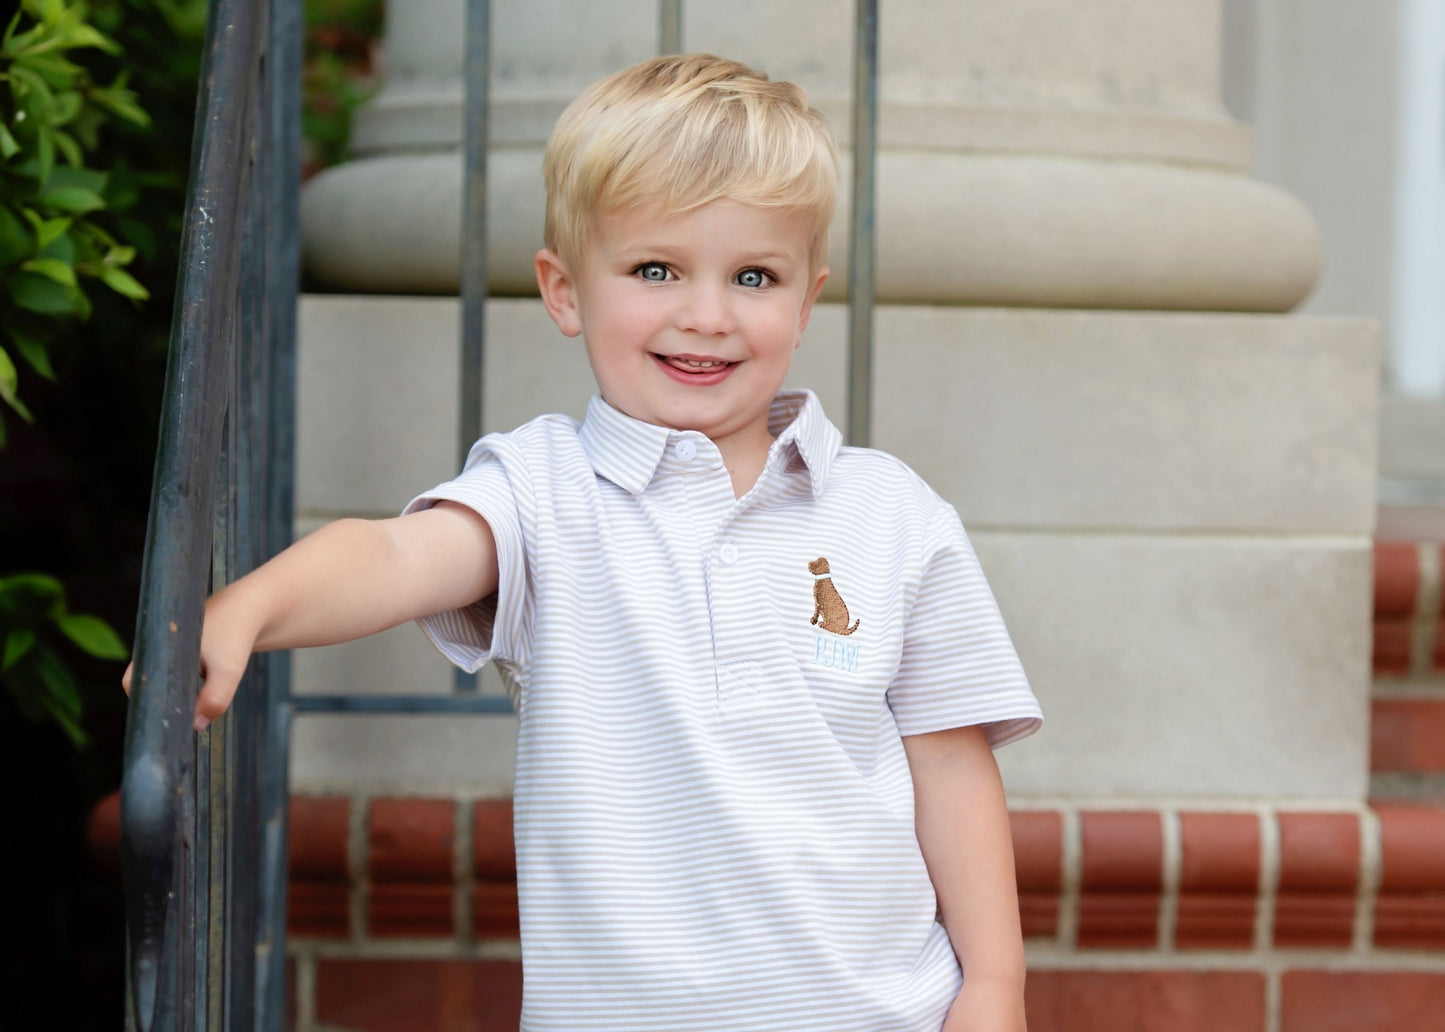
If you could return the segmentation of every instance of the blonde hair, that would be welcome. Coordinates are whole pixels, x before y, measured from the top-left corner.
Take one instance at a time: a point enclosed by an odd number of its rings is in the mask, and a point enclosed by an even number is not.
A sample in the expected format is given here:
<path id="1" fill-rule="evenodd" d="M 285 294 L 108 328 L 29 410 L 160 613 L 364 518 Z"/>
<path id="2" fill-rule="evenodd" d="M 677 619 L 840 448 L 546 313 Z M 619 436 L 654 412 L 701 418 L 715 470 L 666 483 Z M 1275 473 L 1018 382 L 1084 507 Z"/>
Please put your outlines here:
<path id="1" fill-rule="evenodd" d="M 583 251 L 596 214 L 653 203 L 669 214 L 681 214 L 720 199 L 803 214 L 813 225 L 812 258 L 815 267 L 824 264 L 837 187 L 837 157 L 834 136 L 820 113 L 808 105 L 803 89 L 790 82 L 776 82 L 742 64 L 705 54 L 659 57 L 617 72 L 590 85 L 561 115 L 548 142 L 543 164 L 547 193 L 545 245 L 569 262 Z"/>

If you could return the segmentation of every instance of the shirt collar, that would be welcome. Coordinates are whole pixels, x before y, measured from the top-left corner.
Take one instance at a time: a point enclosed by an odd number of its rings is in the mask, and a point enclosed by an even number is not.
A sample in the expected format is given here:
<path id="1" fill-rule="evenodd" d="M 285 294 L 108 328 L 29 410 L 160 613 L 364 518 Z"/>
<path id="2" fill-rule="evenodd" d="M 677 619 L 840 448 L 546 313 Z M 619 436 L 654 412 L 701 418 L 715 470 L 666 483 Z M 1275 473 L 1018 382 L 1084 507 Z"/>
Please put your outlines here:
<path id="1" fill-rule="evenodd" d="M 599 395 L 592 396 L 577 435 L 596 473 L 631 493 L 642 494 L 653 479 L 671 440 L 692 431 L 680 431 L 639 421 L 615 409 Z M 769 466 L 784 464 L 795 453 L 808 470 L 812 492 L 816 496 L 823 490 L 831 465 L 841 445 L 843 436 L 825 415 L 815 394 L 808 389 L 780 391 L 770 405 L 769 429 L 777 438 L 770 449 Z"/>

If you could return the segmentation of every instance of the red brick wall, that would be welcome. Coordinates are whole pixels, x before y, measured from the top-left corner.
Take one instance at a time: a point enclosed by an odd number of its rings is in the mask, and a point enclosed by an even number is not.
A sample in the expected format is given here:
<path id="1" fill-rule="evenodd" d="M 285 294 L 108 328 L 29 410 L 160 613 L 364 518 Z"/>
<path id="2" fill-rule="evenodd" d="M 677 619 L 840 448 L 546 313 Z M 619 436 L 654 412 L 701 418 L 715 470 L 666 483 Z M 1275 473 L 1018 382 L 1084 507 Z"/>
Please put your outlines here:
<path id="1" fill-rule="evenodd" d="M 1029 945 L 1028 1016 L 1032 1032 L 1445 1032 L 1445 607 L 1440 584 L 1445 551 L 1439 543 L 1381 543 L 1376 550 L 1371 806 L 1322 813 L 1274 806 L 1035 809 L 1012 813 L 1022 922 Z M 486 1032 L 517 1029 L 521 987 L 510 801 L 489 799 L 294 797 L 291 811 L 290 975 L 297 1029 L 333 1027 L 364 1032 Z M 114 854 L 118 841 L 114 797 L 96 811 L 91 838 L 99 854 Z"/>

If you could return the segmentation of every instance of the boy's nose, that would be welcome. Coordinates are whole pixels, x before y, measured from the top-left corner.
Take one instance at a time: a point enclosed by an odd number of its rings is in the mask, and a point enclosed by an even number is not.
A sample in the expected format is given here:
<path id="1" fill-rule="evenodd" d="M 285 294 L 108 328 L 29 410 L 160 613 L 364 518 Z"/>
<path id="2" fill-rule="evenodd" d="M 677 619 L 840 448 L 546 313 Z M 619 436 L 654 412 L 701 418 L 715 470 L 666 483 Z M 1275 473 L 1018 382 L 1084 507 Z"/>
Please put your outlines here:
<path id="1" fill-rule="evenodd" d="M 706 335 L 725 335 L 735 330 L 735 321 L 725 288 L 706 284 L 694 284 L 687 292 L 678 314 L 678 328 Z"/>

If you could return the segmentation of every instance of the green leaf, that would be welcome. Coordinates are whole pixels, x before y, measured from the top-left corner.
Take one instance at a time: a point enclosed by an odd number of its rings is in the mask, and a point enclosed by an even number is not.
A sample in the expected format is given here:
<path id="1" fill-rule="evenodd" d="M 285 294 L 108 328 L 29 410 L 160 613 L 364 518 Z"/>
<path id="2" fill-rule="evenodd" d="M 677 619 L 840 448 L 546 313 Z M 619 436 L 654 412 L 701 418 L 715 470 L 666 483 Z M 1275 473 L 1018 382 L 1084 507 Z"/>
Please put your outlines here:
<path id="1" fill-rule="evenodd" d="M 18 307 L 44 315 L 67 315 L 76 313 L 79 307 L 74 296 L 63 286 L 52 280 L 34 273 L 20 272 L 10 279 L 7 286 L 13 301 Z"/>
<path id="2" fill-rule="evenodd" d="M 24 263 L 21 268 L 47 277 L 58 283 L 74 287 L 78 285 L 74 269 L 68 264 L 56 258 L 36 258 Z"/>
<path id="3" fill-rule="evenodd" d="M 147 300 L 150 296 L 146 288 L 127 272 L 117 266 L 105 265 L 100 270 L 100 279 L 114 291 L 126 297 L 136 300 Z"/>
<path id="4" fill-rule="evenodd" d="M 74 233 L 85 225 L 81 223 L 50 240 L 40 251 L 40 257 L 53 258 L 73 266 L 76 264 L 76 247 L 71 238 Z"/>
<path id="5" fill-rule="evenodd" d="M 57 130 L 52 132 L 51 137 L 54 144 L 66 161 L 72 166 L 84 165 L 84 157 L 80 145 L 72 135 L 63 131 Z"/>
<path id="6" fill-rule="evenodd" d="M 14 90 L 17 102 L 23 98 L 26 102 L 25 106 L 31 117 L 40 117 L 53 102 L 53 92 L 45 79 L 21 63 L 17 62 L 11 64 L 8 70 L 13 86 L 22 87 Z"/>
<path id="7" fill-rule="evenodd" d="M 33 630 L 25 629 L 14 629 L 7 634 L 4 641 L 3 654 L 0 658 L 0 672 L 7 671 L 14 667 L 17 662 L 29 652 L 37 640 L 37 635 Z"/>
<path id="8" fill-rule="evenodd" d="M 51 697 L 42 695 L 39 700 L 76 749 L 82 749 L 89 743 L 89 737 L 74 716 L 57 707 Z"/>
<path id="9" fill-rule="evenodd" d="M 52 187 L 81 187 L 97 194 L 105 194 L 109 177 L 107 172 L 90 168 L 61 166 L 56 168 L 48 185 Z"/>
<path id="10" fill-rule="evenodd" d="M 14 214 L 8 206 L 0 204 L 0 268 L 5 268 L 18 262 L 31 253 L 35 245 L 25 226 Z"/>
<path id="11" fill-rule="evenodd" d="M 57 94 L 52 108 L 50 125 L 55 126 L 61 126 L 74 119 L 79 113 L 83 106 L 83 99 L 80 93 L 70 90 Z"/>
<path id="12" fill-rule="evenodd" d="M 0 577 L 0 612 L 13 619 L 27 619 L 37 625 L 62 615 L 64 611 L 64 591 L 60 582 L 53 577 L 40 573 L 20 573 Z"/>
<path id="13" fill-rule="evenodd" d="M 0 50 L 7 52 L 21 17 L 21 10 L 17 9 L 7 27 L 2 39 L 0 39 Z"/>
<path id="14" fill-rule="evenodd" d="M 48 183 L 54 164 L 54 144 L 50 131 L 42 126 L 37 134 L 37 160 L 38 180 L 42 187 Z"/>
<path id="15" fill-rule="evenodd" d="M 63 712 L 78 717 L 81 710 L 81 702 L 73 676 L 66 663 L 51 649 L 42 642 L 35 652 L 35 667 L 48 694 L 59 706 Z"/>
<path id="16" fill-rule="evenodd" d="M 103 199 L 98 193 L 82 187 L 70 186 L 55 186 L 46 190 L 37 198 L 38 202 L 60 210 L 75 213 L 84 213 L 102 209 L 106 206 Z"/>
<path id="17" fill-rule="evenodd" d="M 104 98 L 96 98 L 101 104 L 118 117 L 141 128 L 148 128 L 151 124 L 150 115 L 129 96 L 109 96 Z"/>
<path id="18" fill-rule="evenodd" d="M 0 347 L 0 399 L 8 403 L 26 422 L 33 422 L 33 418 L 28 410 L 18 398 L 17 394 L 18 382 L 18 374 L 12 359 L 4 349 Z"/>
<path id="19" fill-rule="evenodd" d="M 59 217 L 52 219 L 44 219 L 32 210 L 26 207 L 23 211 L 24 216 L 30 223 L 35 232 L 37 247 L 43 250 L 54 240 L 66 232 L 73 220 L 68 217 Z"/>
<path id="20" fill-rule="evenodd" d="M 11 327 L 9 331 L 9 339 L 14 348 L 37 373 L 48 380 L 55 381 L 55 375 L 45 343 L 39 339 Z"/>
<path id="21" fill-rule="evenodd" d="M 102 620 L 94 616 L 79 614 L 69 614 L 60 618 L 57 623 L 62 633 L 86 653 L 97 658 L 111 660 L 123 660 L 128 658 L 129 651 L 114 630 Z"/>
<path id="22" fill-rule="evenodd" d="M 84 71 L 82 67 L 68 60 L 59 53 L 45 53 L 43 54 L 31 54 L 23 59 L 26 67 L 44 78 L 54 88 L 68 90 Z M 79 95 L 75 94 L 78 101 Z"/>
<path id="23" fill-rule="evenodd" d="M 130 246 L 117 245 L 110 247 L 103 260 L 105 264 L 120 266 L 128 265 L 135 257 L 136 249 Z"/>
<path id="24" fill-rule="evenodd" d="M 119 242 L 101 227 L 93 222 L 85 221 L 78 221 L 69 235 L 76 238 L 77 244 L 92 244 L 99 248 L 108 249 L 117 246 Z"/>
<path id="25" fill-rule="evenodd" d="M 113 41 L 103 35 L 91 25 L 81 23 L 72 27 L 61 37 L 63 45 L 69 48 L 94 47 L 111 54 L 116 54 L 120 52 L 120 47 Z"/>
<path id="26" fill-rule="evenodd" d="M 19 145 L 4 124 L 0 122 L 0 160 L 7 160 L 20 151 Z"/>

